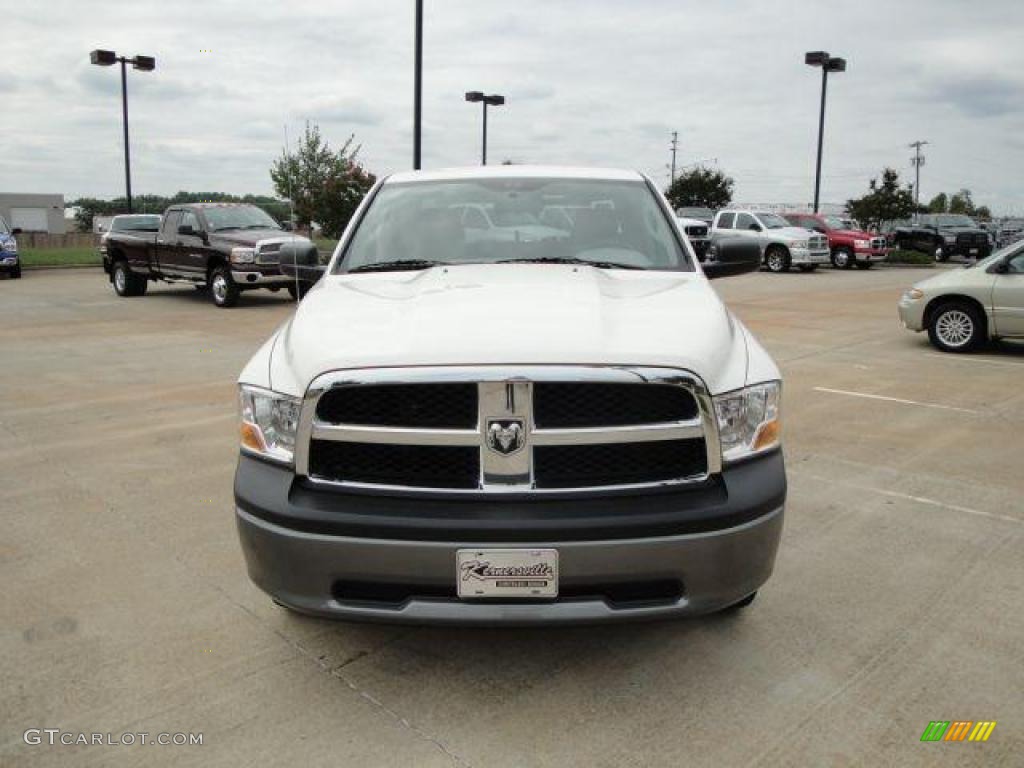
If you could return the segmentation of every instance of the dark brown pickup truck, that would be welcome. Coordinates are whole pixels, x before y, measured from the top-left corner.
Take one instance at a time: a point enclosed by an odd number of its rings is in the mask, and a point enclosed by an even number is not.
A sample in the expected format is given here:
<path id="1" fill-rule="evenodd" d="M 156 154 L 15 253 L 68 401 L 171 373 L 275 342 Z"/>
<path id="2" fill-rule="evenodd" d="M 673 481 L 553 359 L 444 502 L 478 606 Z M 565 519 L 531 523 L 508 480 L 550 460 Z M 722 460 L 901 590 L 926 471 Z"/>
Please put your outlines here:
<path id="1" fill-rule="evenodd" d="M 274 291 L 284 288 L 295 297 L 301 295 L 319 275 L 317 249 L 311 241 L 283 230 L 272 217 L 254 205 L 225 203 L 198 203 L 172 206 L 165 212 L 158 232 L 110 232 L 101 246 L 104 269 L 119 296 L 140 296 L 145 294 L 149 281 L 187 282 L 209 291 L 217 307 L 233 307 L 244 290 L 267 288 Z"/>

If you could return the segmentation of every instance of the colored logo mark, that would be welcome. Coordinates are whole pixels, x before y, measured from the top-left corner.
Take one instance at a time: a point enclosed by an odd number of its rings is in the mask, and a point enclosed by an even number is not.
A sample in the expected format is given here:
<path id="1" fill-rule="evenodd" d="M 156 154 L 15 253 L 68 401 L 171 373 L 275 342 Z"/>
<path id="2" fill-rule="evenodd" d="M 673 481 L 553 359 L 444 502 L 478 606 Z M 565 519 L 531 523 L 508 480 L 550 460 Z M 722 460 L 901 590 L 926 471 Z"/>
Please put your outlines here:
<path id="1" fill-rule="evenodd" d="M 980 742 L 988 741 L 996 725 L 996 721 L 930 721 L 919 740 L 924 742 L 951 741 L 961 742 L 963 741 Z"/>

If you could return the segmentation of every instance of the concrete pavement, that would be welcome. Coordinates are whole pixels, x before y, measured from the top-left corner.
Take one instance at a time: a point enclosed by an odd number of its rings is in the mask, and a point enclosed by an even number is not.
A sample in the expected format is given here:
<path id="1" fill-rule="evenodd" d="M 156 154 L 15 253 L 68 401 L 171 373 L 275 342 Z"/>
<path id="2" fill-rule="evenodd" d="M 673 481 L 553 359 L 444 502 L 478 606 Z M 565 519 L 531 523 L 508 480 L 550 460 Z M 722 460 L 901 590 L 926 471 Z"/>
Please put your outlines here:
<path id="1" fill-rule="evenodd" d="M 40 271 L 0 284 L 0 676 L 0 762 L 4 765 L 152 765 L 565 766 L 1014 765 L 1024 750 L 1024 350 L 1009 345 L 967 357 L 943 355 L 899 326 L 894 305 L 901 290 L 928 271 L 892 270 L 743 276 L 716 282 L 721 294 L 777 359 L 785 374 L 785 444 L 791 485 L 785 530 L 776 573 L 751 607 L 734 616 L 670 623 L 564 630 L 424 629 L 333 623 L 297 617 L 275 606 L 247 580 L 234 529 L 231 488 L 236 451 L 235 378 L 248 357 L 292 309 L 286 294 L 245 293 L 238 309 L 223 312 L 189 287 L 154 286 L 144 298 L 118 299 L 98 270 Z M 58 728 L 67 732 L 202 732 L 202 746 L 29 746 L 22 739 L 28 728 Z M 997 720 L 986 744 L 919 742 L 929 720 Z"/>

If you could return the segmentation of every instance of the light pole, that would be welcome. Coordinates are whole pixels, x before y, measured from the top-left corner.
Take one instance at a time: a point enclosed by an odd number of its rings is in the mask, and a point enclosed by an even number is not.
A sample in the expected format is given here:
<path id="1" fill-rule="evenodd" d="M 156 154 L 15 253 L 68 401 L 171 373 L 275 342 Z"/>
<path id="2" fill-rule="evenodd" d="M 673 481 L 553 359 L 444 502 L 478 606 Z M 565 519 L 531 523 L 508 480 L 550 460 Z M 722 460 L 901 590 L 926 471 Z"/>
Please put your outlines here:
<path id="1" fill-rule="evenodd" d="M 422 102 L 422 51 L 423 29 L 423 0 L 416 0 L 415 17 L 414 85 L 414 105 L 413 170 L 421 170 L 421 124 Z"/>
<path id="2" fill-rule="evenodd" d="M 472 91 L 465 94 L 465 100 L 468 102 L 482 102 L 483 106 L 483 127 L 482 150 L 482 165 L 487 165 L 487 109 L 488 105 L 495 106 L 500 106 L 505 104 L 505 97 L 501 95 L 495 94 L 486 95 L 480 91 Z"/>
<path id="3" fill-rule="evenodd" d="M 104 66 L 111 66 L 119 61 L 121 72 L 122 109 L 124 145 L 126 196 L 128 212 L 132 213 L 132 201 L 127 104 L 126 64 L 130 62 L 134 69 L 142 71 L 153 71 L 155 67 L 155 57 L 137 55 L 132 58 L 117 56 L 115 52 L 107 50 L 97 49 L 90 52 L 90 60 L 93 65 Z"/>
<path id="4" fill-rule="evenodd" d="M 911 163 L 915 168 L 915 183 L 914 187 L 915 201 L 915 208 L 919 208 L 920 171 L 920 167 L 925 164 L 925 158 L 921 153 L 922 146 L 926 145 L 930 142 L 918 140 L 910 144 L 909 147 L 915 149 L 915 156 L 911 159 Z M 915 209 L 915 221 L 918 212 Z"/>
<path id="5" fill-rule="evenodd" d="M 832 57 L 825 51 L 815 51 L 805 53 L 805 65 L 822 68 L 822 81 L 816 166 L 814 203 L 814 212 L 818 213 L 820 188 L 823 136 L 828 72 L 846 72 L 846 60 L 842 58 Z"/>

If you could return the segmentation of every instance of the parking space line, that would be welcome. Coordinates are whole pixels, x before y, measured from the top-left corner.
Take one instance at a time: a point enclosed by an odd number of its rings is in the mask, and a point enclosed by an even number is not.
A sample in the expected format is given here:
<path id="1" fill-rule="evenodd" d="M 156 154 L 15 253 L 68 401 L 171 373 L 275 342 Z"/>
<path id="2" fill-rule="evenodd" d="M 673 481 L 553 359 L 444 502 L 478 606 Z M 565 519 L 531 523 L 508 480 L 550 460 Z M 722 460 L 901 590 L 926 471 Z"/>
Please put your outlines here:
<path id="1" fill-rule="evenodd" d="M 913 405 L 936 409 L 948 410 L 979 415 L 983 412 L 959 407 L 933 403 L 922 402 L 906 399 L 859 392 L 827 388 L 823 387 L 814 387 L 815 391 L 890 402 Z"/>
<path id="2" fill-rule="evenodd" d="M 994 360 L 973 356 L 964 356 L 933 353 L 926 353 L 928 357 L 931 357 L 948 361 L 958 362 L 981 363 L 998 366 L 1024 368 L 1024 363 L 1019 363 L 1002 360 Z"/>
<path id="3" fill-rule="evenodd" d="M 1006 522 L 1014 523 L 1019 525 L 1024 524 L 1024 519 L 947 503 L 924 497 L 874 487 L 861 484 L 851 483 L 833 478 L 828 478 L 804 472 L 798 469 L 794 470 L 790 467 L 789 471 L 823 483 L 840 485 L 848 488 L 873 492 L 885 496 L 915 502 L 921 504 Z"/>

